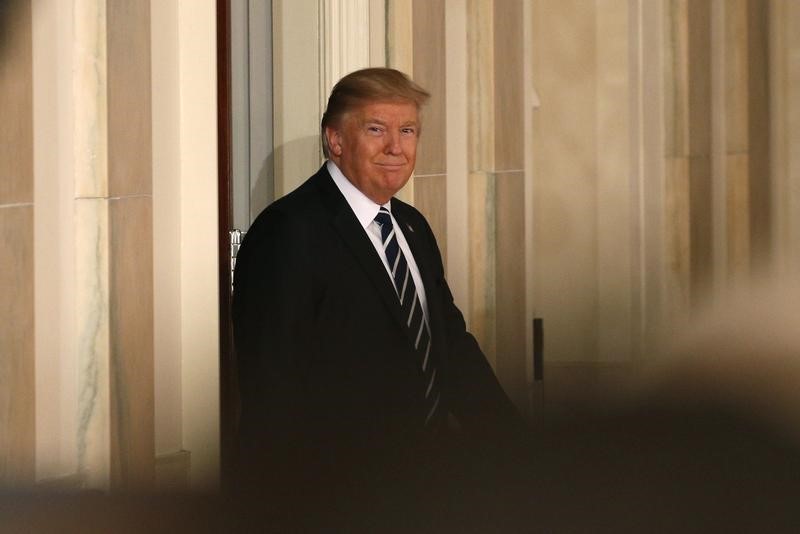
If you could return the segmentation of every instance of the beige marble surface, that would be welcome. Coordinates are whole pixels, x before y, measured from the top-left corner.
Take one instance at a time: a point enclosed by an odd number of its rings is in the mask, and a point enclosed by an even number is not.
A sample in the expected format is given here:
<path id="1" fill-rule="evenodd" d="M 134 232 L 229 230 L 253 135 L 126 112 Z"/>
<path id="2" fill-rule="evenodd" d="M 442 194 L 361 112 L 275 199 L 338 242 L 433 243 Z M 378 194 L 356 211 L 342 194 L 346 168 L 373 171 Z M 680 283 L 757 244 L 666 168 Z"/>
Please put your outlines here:
<path id="1" fill-rule="evenodd" d="M 592 361 L 596 359 L 598 334 L 597 245 L 598 188 L 597 159 L 603 155 L 599 138 L 613 133 L 598 131 L 597 6 L 588 7 L 581 1 L 559 2 L 534 2 L 534 81 L 542 104 L 533 117 L 534 175 L 533 237 L 535 262 L 535 282 L 534 287 L 536 316 L 544 319 L 548 362 L 577 361 Z"/>
<path id="2" fill-rule="evenodd" d="M 0 7 L 3 14 L 3 26 L 0 30 L 0 108 L 2 115 L 0 122 L 0 205 L 9 204 L 30 203 L 33 199 L 33 130 L 32 83 L 31 7 L 29 2 L 19 2 L 10 6 Z"/>
<path id="3" fill-rule="evenodd" d="M 597 13 L 597 100 L 596 111 L 598 136 L 597 149 L 597 320 L 598 324 L 597 359 L 603 362 L 630 361 L 633 355 L 633 340 L 634 334 L 632 302 L 635 285 L 632 278 L 632 258 L 635 248 L 633 241 L 636 221 L 635 200 L 632 192 L 631 151 L 631 88 L 632 68 L 629 52 L 631 48 L 629 6 L 624 2 L 607 2 Z"/>
<path id="4" fill-rule="evenodd" d="M 470 307 L 468 311 L 471 331 L 478 341 L 490 364 L 496 368 L 497 341 L 496 322 L 496 265 L 494 259 L 496 255 L 496 179 L 494 174 L 483 172 L 471 172 L 469 178 L 469 261 L 469 299 Z"/>
<path id="5" fill-rule="evenodd" d="M 665 199 L 664 211 L 665 257 L 665 313 L 670 323 L 683 320 L 689 310 L 691 283 L 689 258 L 690 240 L 689 158 L 682 158 L 667 158 L 665 165 L 664 195 Z"/>
<path id="6" fill-rule="evenodd" d="M 750 235 L 751 265 L 753 272 L 762 275 L 769 271 L 772 260 L 771 244 L 773 239 L 773 230 L 771 222 L 772 201 L 771 196 L 770 140 L 769 135 L 770 123 L 768 39 L 769 29 L 768 11 L 770 4 L 763 2 L 750 2 L 747 7 L 748 55 L 748 114 L 750 202 Z"/>
<path id="7" fill-rule="evenodd" d="M 495 200 L 496 234 L 489 237 L 495 241 L 495 261 L 496 291 L 496 370 L 499 378 L 513 400 L 520 406 L 524 405 L 526 380 L 526 360 L 530 358 L 526 351 L 526 302 L 529 297 L 526 292 L 525 267 L 525 197 L 523 144 L 525 140 L 524 123 L 523 78 L 522 2 L 517 0 L 494 2 L 493 24 L 494 28 L 494 138 L 494 171 L 496 178 Z"/>
<path id="8" fill-rule="evenodd" d="M 467 148 L 468 162 L 470 172 L 482 172 L 494 169 L 495 155 L 495 120 L 494 91 L 495 87 L 494 74 L 494 12 L 493 3 L 480 0 L 467 0 L 467 51 L 468 63 L 467 67 L 468 87 L 468 128 L 469 144 Z"/>
<path id="9" fill-rule="evenodd" d="M 726 158 L 727 184 L 727 248 L 728 252 L 727 263 L 729 283 L 734 284 L 745 282 L 750 274 L 750 254 L 749 207 L 748 154 L 744 154 L 729 154 Z"/>
<path id="10" fill-rule="evenodd" d="M 2 115 L 0 122 L 0 488 L 23 488 L 34 483 L 35 458 L 35 396 L 34 351 L 35 342 L 34 319 L 33 171 L 32 34 L 31 5 L 27 1 L 0 6 L 0 108 Z"/>
<path id="11" fill-rule="evenodd" d="M 687 89 L 688 107 L 688 122 L 686 129 L 688 137 L 690 156 L 706 156 L 711 154 L 711 115 L 712 111 L 711 88 L 711 40 L 710 36 L 711 20 L 711 11 L 710 0 L 693 0 L 688 3 L 687 15 L 688 19 L 688 48 L 684 57 L 680 59 L 685 65 L 688 72 L 688 85 Z"/>
<path id="12" fill-rule="evenodd" d="M 110 468 L 109 434 L 110 430 L 109 409 L 109 358 L 110 354 L 109 301 L 108 199 L 80 199 L 75 202 L 75 247 L 76 276 L 75 307 L 78 396 L 78 418 L 76 431 L 78 444 L 78 471 L 90 488 L 108 488 Z"/>
<path id="13" fill-rule="evenodd" d="M 413 76 L 414 69 L 413 65 L 414 57 L 413 22 L 413 14 L 414 2 L 407 0 L 386 0 L 386 50 L 387 66 L 399 70 Z M 397 194 L 397 198 L 413 205 L 415 200 L 414 189 L 415 180 L 411 179 Z"/>
<path id="14" fill-rule="evenodd" d="M 425 88 L 432 95 L 429 104 L 422 110 L 423 132 L 418 148 L 416 174 L 428 175 L 433 174 L 442 174 L 446 172 L 446 142 L 445 41 L 445 0 L 427 0 L 423 2 L 413 2 L 413 20 L 412 24 L 414 45 L 413 60 L 413 79 Z M 415 200 L 420 195 L 415 191 Z"/>
<path id="15" fill-rule="evenodd" d="M 691 278 L 691 293 L 690 298 L 693 304 L 699 305 L 709 298 L 713 289 L 714 266 L 713 261 L 713 243 L 714 237 L 712 223 L 712 217 L 713 209 L 712 205 L 713 195 L 711 180 L 712 174 L 710 155 L 696 155 L 689 158 L 689 203 L 690 245 L 689 258 Z"/>
<path id="16" fill-rule="evenodd" d="M 725 60 L 724 64 L 725 90 L 724 98 L 725 134 L 725 140 L 726 152 L 730 154 L 745 152 L 748 148 L 748 84 L 742 82 L 748 78 L 747 21 L 747 0 L 729 0 L 725 3 L 724 10 L 725 25 L 724 46 Z"/>
<path id="17" fill-rule="evenodd" d="M 524 402 L 527 382 L 526 369 L 526 323 L 525 258 L 525 229 L 524 176 L 523 172 L 499 172 L 496 177 L 496 243 L 495 248 L 497 353 L 496 360 L 496 373 L 509 394 L 520 406 Z"/>
<path id="18" fill-rule="evenodd" d="M 787 120 L 784 133 L 786 156 L 786 188 L 778 192 L 788 200 L 787 214 L 782 218 L 789 230 L 782 244 L 794 273 L 800 268 L 800 3 L 785 0 L 787 12 L 786 37 L 787 59 L 785 84 L 781 89 L 786 97 L 787 106 L 786 113 Z"/>
<path id="19" fill-rule="evenodd" d="M 523 121 L 524 114 L 522 93 L 523 89 L 522 2 L 518 0 L 505 0 L 494 3 L 494 58 L 494 88 L 495 152 L 494 169 L 498 171 L 520 170 L 524 167 L 523 144 L 524 140 Z"/>
<path id="20" fill-rule="evenodd" d="M 155 450 L 154 432 L 153 263 L 152 200 L 148 197 L 128 197 L 109 201 L 109 298 L 110 369 L 109 374 L 110 408 L 111 482 L 113 488 L 131 490 L 146 490 L 153 487 Z"/>
<path id="21" fill-rule="evenodd" d="M 75 343 L 77 358 L 77 469 L 85 485 L 94 488 L 125 487 L 152 487 L 153 437 L 152 205 L 152 174 L 149 4 L 145 3 L 114 3 L 107 6 L 105 0 L 80 0 L 74 4 L 73 95 L 75 286 Z M 131 269 L 145 275 L 128 280 Z M 125 217 L 138 206 L 137 216 Z M 127 373 L 129 366 L 140 372 Z M 136 483 L 143 478 L 150 483 Z"/>
<path id="22" fill-rule="evenodd" d="M 109 199 L 108 203 L 109 337 L 109 405 L 110 485 L 116 489 L 144 491 L 153 488 L 155 448 L 154 427 L 154 324 L 152 156 L 150 5 L 140 2 L 115 2 L 108 5 L 107 19 L 108 49 L 108 181 Z"/>
<path id="23" fill-rule="evenodd" d="M 446 230 L 447 200 L 447 190 L 446 175 L 441 175 L 418 176 L 414 178 L 415 207 L 425 216 L 433 231 L 442 255 L 443 263 L 447 265 L 447 234 Z"/>
<path id="24" fill-rule="evenodd" d="M 74 7 L 74 34 L 73 76 L 75 197 L 104 198 L 108 193 L 108 145 L 107 140 L 108 112 L 107 103 L 106 4 L 105 0 L 76 0 Z"/>
<path id="25" fill-rule="evenodd" d="M 34 472 L 35 429 L 34 324 L 33 244 L 29 232 L 33 223 L 33 206 L 0 206 L 0 291 L 0 430 L 0 487 L 24 487 L 33 484 Z"/>
<path id="26" fill-rule="evenodd" d="M 120 197 L 128 195 L 148 195 L 152 193 L 152 156 L 151 139 L 152 133 L 150 19 L 150 6 L 148 2 L 135 1 L 131 2 L 109 2 L 107 10 L 107 46 L 108 166 L 108 194 L 112 197 Z"/>
<path id="27" fill-rule="evenodd" d="M 75 199 L 72 137 L 74 132 L 73 115 L 73 2 L 33 2 L 34 98 L 34 186 L 35 327 L 36 472 L 37 486 L 43 481 L 74 482 L 74 488 L 80 487 L 77 472 L 78 371 L 74 293 L 76 289 L 74 248 L 75 230 Z"/>
<path id="28" fill-rule="evenodd" d="M 689 100 L 688 95 L 689 75 L 685 60 L 688 54 L 689 40 L 688 20 L 687 16 L 688 8 L 687 0 L 665 0 L 664 17 L 664 41 L 663 45 L 664 61 L 664 136 L 666 157 L 685 156 L 689 154 L 688 124 L 689 120 Z"/>

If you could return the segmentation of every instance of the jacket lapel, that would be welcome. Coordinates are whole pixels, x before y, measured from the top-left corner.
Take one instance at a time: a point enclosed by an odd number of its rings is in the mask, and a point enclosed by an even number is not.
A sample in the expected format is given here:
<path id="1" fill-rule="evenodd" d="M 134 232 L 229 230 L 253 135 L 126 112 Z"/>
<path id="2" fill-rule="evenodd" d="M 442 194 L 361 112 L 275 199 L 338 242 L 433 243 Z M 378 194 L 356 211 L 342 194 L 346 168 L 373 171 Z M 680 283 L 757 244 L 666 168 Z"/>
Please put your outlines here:
<path id="1" fill-rule="evenodd" d="M 314 177 L 317 185 L 323 193 L 323 199 L 331 211 L 333 226 L 365 272 L 367 276 L 396 322 L 406 332 L 408 330 L 402 318 L 398 298 L 393 285 L 386 272 L 385 268 L 372 243 L 344 197 L 338 189 L 324 166 Z"/>

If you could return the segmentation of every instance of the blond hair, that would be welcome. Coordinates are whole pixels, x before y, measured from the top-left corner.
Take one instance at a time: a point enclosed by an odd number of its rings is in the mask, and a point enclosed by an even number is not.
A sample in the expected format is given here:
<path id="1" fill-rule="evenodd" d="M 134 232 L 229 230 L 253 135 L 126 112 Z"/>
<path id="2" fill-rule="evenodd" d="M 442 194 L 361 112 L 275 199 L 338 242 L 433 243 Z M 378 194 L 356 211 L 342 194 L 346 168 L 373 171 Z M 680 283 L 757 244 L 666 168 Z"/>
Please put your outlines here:
<path id="1" fill-rule="evenodd" d="M 412 80 L 405 74 L 397 70 L 389 68 L 367 68 L 350 73 L 338 81 L 332 90 L 324 113 L 321 122 L 321 135 L 323 152 L 326 158 L 331 156 L 325 132 L 326 127 L 337 126 L 345 114 L 362 104 L 368 102 L 401 100 L 413 102 L 418 110 L 426 103 L 430 96 L 428 92 Z"/>

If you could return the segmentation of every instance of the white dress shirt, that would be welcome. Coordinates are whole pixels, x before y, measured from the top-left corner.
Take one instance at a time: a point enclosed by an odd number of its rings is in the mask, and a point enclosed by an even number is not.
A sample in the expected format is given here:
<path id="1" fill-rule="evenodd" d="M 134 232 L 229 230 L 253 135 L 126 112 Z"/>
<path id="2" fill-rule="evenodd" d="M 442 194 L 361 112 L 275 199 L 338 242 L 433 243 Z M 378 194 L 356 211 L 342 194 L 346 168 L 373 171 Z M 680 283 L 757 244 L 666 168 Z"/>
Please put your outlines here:
<path id="1" fill-rule="evenodd" d="M 393 287 L 394 282 L 383 245 L 380 227 L 374 220 L 381 207 L 387 208 L 391 216 L 399 246 L 408 264 L 426 320 L 429 325 L 427 303 L 425 291 L 418 267 L 411 252 L 400 225 L 391 213 L 391 201 L 382 206 L 374 202 L 365 195 L 349 181 L 332 161 L 328 160 L 326 164 L 327 169 L 334 182 L 345 198 L 376 250 L 383 263 Z"/>

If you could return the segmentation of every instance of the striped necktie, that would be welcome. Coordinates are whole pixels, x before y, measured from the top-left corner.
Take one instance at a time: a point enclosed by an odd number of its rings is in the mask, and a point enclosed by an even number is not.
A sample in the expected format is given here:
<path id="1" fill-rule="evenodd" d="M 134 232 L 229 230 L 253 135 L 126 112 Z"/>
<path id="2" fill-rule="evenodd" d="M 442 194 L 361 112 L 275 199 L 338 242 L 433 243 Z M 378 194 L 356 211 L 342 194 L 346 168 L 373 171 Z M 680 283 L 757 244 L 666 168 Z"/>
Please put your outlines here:
<path id="1" fill-rule="evenodd" d="M 410 269 L 398 242 L 390 213 L 385 207 L 381 207 L 375 219 L 380 227 L 383 246 L 392 275 L 393 280 L 400 302 L 403 317 L 414 341 L 414 347 L 420 357 L 422 374 L 425 378 L 426 387 L 424 394 L 427 414 L 425 420 L 425 425 L 429 424 L 436 414 L 440 398 L 436 378 L 437 371 L 430 358 L 431 344 L 430 332 Z"/>

